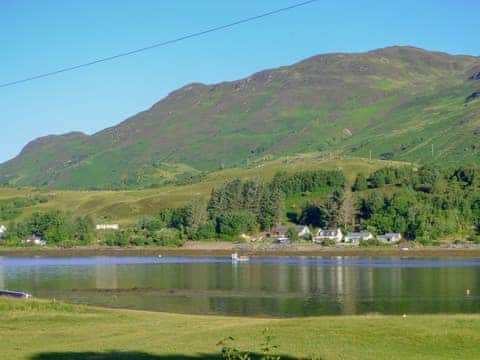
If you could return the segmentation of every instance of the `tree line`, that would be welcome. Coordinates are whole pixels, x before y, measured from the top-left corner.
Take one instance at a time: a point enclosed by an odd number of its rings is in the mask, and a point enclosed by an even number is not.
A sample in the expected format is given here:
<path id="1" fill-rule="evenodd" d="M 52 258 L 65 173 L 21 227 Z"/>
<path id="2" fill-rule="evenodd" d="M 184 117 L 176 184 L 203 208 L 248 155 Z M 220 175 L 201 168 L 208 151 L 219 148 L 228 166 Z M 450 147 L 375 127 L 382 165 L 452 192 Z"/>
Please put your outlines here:
<path id="1" fill-rule="evenodd" d="M 213 189 L 209 197 L 196 197 L 183 207 L 162 209 L 156 216 L 143 217 L 138 223 L 118 231 L 99 234 L 95 232 L 93 219 L 88 216 L 71 218 L 61 211 L 37 212 L 21 221 L 10 220 L 6 240 L 13 244 L 20 243 L 32 235 L 45 239 L 48 243 L 61 246 L 90 244 L 94 240 L 98 243 L 115 246 L 142 246 L 147 245 L 178 246 L 189 240 L 238 239 L 240 235 L 268 231 L 277 225 L 286 222 L 286 200 L 305 197 L 303 205 L 289 220 L 295 223 L 320 228 L 335 228 L 343 225 L 342 212 L 346 181 L 342 172 L 317 170 L 291 173 L 279 172 L 269 181 L 254 179 L 228 181 Z M 356 230 L 366 229 L 375 234 L 398 232 L 408 239 L 428 244 L 435 240 L 460 235 L 466 237 L 478 238 L 480 231 L 480 169 L 475 166 L 446 167 L 430 165 L 418 167 L 384 167 L 368 175 L 358 174 L 352 186 L 355 202 Z M 0 203 L 2 216 L 33 202 L 44 201 L 41 197 Z M 317 201 L 311 201 L 313 193 Z"/>
<path id="2" fill-rule="evenodd" d="M 353 190 L 359 192 L 357 207 L 359 223 L 376 233 L 395 232 L 402 233 L 407 239 L 418 240 L 424 244 L 428 244 L 438 239 L 456 235 L 475 236 L 480 230 L 480 169 L 475 166 L 446 167 L 429 165 L 424 165 L 417 169 L 410 167 L 396 168 L 388 167 L 377 170 L 367 178 L 359 173 L 354 183 Z"/>
<path id="3" fill-rule="evenodd" d="M 95 228 L 93 219 L 89 216 L 76 217 L 70 220 L 65 213 L 61 211 L 49 211 L 44 213 L 36 212 L 29 216 L 26 220 L 17 222 L 11 221 L 7 227 L 6 241 L 12 245 L 17 245 L 23 243 L 31 237 L 37 237 L 47 241 L 49 244 L 62 246 L 79 245 L 87 245 L 91 243 L 94 238 L 94 232 Z"/>
<path id="4" fill-rule="evenodd" d="M 345 179 L 342 172 L 317 170 L 291 173 L 280 172 L 275 174 L 272 180 L 268 182 L 256 179 L 243 180 L 235 179 L 227 182 L 213 189 L 208 199 L 201 197 L 193 199 L 187 206 L 180 208 L 169 208 L 161 210 L 158 216 L 143 218 L 135 227 L 115 234 L 114 245 L 138 244 L 178 245 L 187 240 L 208 240 L 217 239 L 230 240 L 237 239 L 242 234 L 253 234 L 259 231 L 268 231 L 285 220 L 285 199 L 294 196 L 305 193 L 322 191 L 333 192 L 338 197 L 345 183 Z M 335 202 L 337 198 L 333 194 L 331 203 L 326 206 L 329 215 L 328 222 L 335 220 Z M 305 215 L 305 222 L 309 222 L 310 218 Z M 164 238 L 168 233 L 168 241 Z"/>

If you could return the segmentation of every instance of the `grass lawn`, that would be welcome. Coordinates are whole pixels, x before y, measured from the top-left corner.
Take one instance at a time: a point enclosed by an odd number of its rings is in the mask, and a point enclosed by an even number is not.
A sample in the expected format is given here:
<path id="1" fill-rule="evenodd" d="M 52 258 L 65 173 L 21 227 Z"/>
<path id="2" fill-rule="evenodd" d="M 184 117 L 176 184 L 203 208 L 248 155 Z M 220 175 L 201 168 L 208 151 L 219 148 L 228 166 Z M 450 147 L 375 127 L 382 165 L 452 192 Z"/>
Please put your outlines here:
<path id="1" fill-rule="evenodd" d="M 230 335 L 235 338 L 234 345 L 242 350 L 259 352 L 263 341 L 262 331 L 267 328 L 274 338 L 273 343 L 279 346 L 276 352 L 282 355 L 282 359 L 305 358 L 338 359 L 478 359 L 480 352 L 480 315 L 396 316 L 364 316 L 275 319 L 245 318 L 234 318 L 214 316 L 195 316 L 122 310 L 113 310 L 34 300 L 22 300 L 0 299 L 0 359 L 58 359 L 220 359 L 218 341 Z"/>

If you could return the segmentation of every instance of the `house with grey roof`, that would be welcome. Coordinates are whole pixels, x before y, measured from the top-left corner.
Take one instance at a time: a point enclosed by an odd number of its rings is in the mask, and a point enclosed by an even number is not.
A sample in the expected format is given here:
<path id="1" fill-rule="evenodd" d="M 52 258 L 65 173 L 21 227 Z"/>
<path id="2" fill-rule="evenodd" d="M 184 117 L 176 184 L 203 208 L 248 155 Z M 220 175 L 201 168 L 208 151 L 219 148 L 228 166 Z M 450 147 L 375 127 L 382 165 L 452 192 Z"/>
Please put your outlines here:
<path id="1" fill-rule="evenodd" d="M 374 237 L 372 233 L 367 231 L 362 231 L 364 232 L 351 232 L 346 235 L 345 238 L 344 242 L 347 243 L 354 244 L 358 244 L 363 240 L 369 240 L 374 239 Z"/>
<path id="2" fill-rule="evenodd" d="M 319 229 L 314 239 L 315 242 L 320 243 L 321 243 L 326 240 L 332 240 L 338 243 L 340 243 L 341 242 L 343 238 L 343 234 L 341 230 L 339 229 L 327 230 Z"/>

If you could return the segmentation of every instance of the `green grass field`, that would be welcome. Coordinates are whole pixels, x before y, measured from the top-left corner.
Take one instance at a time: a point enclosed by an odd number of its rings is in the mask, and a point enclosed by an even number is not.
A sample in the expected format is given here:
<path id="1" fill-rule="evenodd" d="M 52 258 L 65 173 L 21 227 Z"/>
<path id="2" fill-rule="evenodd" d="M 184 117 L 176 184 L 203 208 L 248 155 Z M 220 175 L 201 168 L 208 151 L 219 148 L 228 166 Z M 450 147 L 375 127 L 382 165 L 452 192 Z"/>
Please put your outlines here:
<path id="1" fill-rule="evenodd" d="M 26 188 L 0 188 L 0 200 L 4 199 L 37 195 L 47 196 L 48 202 L 29 207 L 22 210 L 21 219 L 36 211 L 44 211 L 58 209 L 65 211 L 73 216 L 90 215 L 98 222 L 113 222 L 122 224 L 130 224 L 136 222 L 141 217 L 147 215 L 156 215 L 160 209 L 168 207 L 177 207 L 182 206 L 196 196 L 209 196 L 212 189 L 224 182 L 237 177 L 270 179 L 279 170 L 290 172 L 312 169 L 342 170 L 351 183 L 358 172 L 368 174 L 381 167 L 390 165 L 399 166 L 406 163 L 376 160 L 371 161 L 362 158 L 338 157 L 331 157 L 321 153 L 308 153 L 269 160 L 265 159 L 253 163 L 247 168 L 239 168 L 229 169 L 208 173 L 202 181 L 190 185 L 178 186 L 167 186 L 153 189 L 121 191 L 76 191 Z"/>
<path id="2" fill-rule="evenodd" d="M 273 339 L 272 343 L 278 345 L 276 353 L 282 355 L 282 359 L 310 358 L 337 359 L 477 359 L 480 352 L 480 315 L 466 315 L 388 316 L 375 315 L 360 316 L 274 319 L 199 316 L 104 309 L 44 301 L 0 299 L 0 358 L 5 359 L 57 360 L 64 359 L 152 359 L 219 359 L 220 348 L 217 343 L 229 335 L 235 338 L 234 345 L 242 351 L 260 352 L 263 339 L 262 333 L 266 328 Z"/>

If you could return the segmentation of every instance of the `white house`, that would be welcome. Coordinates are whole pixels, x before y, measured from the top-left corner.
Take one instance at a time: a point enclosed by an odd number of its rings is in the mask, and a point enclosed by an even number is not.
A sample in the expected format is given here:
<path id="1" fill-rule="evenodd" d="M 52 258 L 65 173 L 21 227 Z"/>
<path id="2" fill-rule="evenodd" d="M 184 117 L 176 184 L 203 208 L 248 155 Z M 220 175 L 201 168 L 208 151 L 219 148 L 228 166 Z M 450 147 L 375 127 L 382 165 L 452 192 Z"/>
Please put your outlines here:
<path id="1" fill-rule="evenodd" d="M 373 234 L 367 231 L 363 231 L 365 232 L 354 232 L 348 233 L 345 237 L 345 243 L 348 243 L 357 244 L 362 240 L 370 240 L 374 238 Z"/>
<path id="2" fill-rule="evenodd" d="M 97 224 L 96 226 L 96 230 L 100 231 L 103 230 L 119 230 L 119 225 L 117 224 Z"/>
<path id="3" fill-rule="evenodd" d="M 307 227 L 309 226 L 300 225 L 295 227 L 297 231 L 298 236 L 301 237 L 312 234 L 311 233 L 309 228 Z"/>
<path id="4" fill-rule="evenodd" d="M 325 230 L 319 229 L 316 236 L 315 237 L 315 242 L 320 243 L 325 240 L 333 240 L 337 242 L 341 242 L 343 238 L 343 234 L 341 230 L 340 229 L 332 230 Z"/>
<path id="5" fill-rule="evenodd" d="M 3 225 L 0 225 L 0 238 L 4 236 L 5 235 L 7 231 L 7 227 Z"/>
<path id="6" fill-rule="evenodd" d="M 383 243 L 389 244 L 390 243 L 397 243 L 402 239 L 402 235 L 399 233 L 386 233 L 386 234 L 378 236 L 378 240 Z"/>

